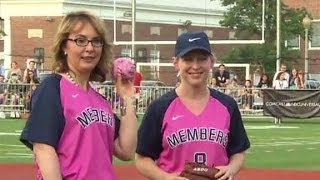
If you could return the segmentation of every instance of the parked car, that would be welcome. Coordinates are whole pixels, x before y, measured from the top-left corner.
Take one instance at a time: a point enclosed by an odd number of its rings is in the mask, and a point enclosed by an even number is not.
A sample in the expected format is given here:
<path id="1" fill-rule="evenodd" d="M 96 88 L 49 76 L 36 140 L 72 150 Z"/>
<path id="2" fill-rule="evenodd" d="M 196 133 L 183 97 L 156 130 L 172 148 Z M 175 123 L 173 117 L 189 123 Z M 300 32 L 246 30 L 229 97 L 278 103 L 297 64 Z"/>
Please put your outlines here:
<path id="1" fill-rule="evenodd" d="M 309 89 L 320 89 L 320 81 L 318 81 L 314 79 L 308 79 L 307 82 L 306 88 Z"/>

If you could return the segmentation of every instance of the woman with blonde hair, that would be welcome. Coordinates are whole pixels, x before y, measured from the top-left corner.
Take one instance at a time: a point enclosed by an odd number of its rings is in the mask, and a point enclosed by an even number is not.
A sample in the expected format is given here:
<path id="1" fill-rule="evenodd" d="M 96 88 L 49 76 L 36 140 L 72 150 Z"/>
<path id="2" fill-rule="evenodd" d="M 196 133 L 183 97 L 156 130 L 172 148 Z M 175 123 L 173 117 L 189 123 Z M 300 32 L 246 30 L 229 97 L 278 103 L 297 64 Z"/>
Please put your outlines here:
<path id="1" fill-rule="evenodd" d="M 20 80 L 21 82 L 22 78 L 22 72 L 18 65 L 19 64 L 15 61 L 12 61 L 11 63 L 11 67 L 9 71 L 8 70 L 7 79 L 9 80 L 11 79 L 11 75 L 14 74 L 16 74 L 18 76 L 18 80 Z"/>
<path id="2" fill-rule="evenodd" d="M 105 26 L 98 17 L 84 11 L 69 13 L 64 17 L 59 25 L 53 48 L 54 64 L 53 69 L 55 73 L 43 80 L 32 96 L 30 117 L 21 135 L 21 141 L 33 150 L 38 170 L 38 179 L 72 180 L 88 179 L 111 180 L 117 179 L 112 165 L 113 155 L 122 160 L 129 160 L 133 158 L 136 145 L 137 123 L 134 107 L 134 88 L 132 80 L 123 79 L 119 73 L 116 78 L 117 92 L 124 102 L 122 121 L 113 113 L 110 102 L 91 87 L 89 81 L 95 81 L 104 82 L 111 69 L 113 61 L 111 44 L 107 43 Z"/>
<path id="3" fill-rule="evenodd" d="M 148 108 L 139 128 L 138 135 L 138 143 L 136 153 L 136 166 L 140 173 L 149 179 L 174 180 L 189 180 L 181 176 L 185 163 L 190 162 L 214 166 L 220 171 L 215 175 L 215 179 L 233 179 L 236 174 L 241 170 L 245 160 L 245 151 L 250 147 L 250 143 L 244 127 L 240 112 L 237 104 L 233 98 L 216 90 L 209 88 L 207 82 L 208 77 L 211 70 L 214 65 L 215 59 L 212 54 L 208 36 L 203 32 L 188 32 L 180 35 L 176 42 L 173 63 L 175 70 L 180 73 L 181 83 L 173 90 L 168 92 L 151 103 Z"/>

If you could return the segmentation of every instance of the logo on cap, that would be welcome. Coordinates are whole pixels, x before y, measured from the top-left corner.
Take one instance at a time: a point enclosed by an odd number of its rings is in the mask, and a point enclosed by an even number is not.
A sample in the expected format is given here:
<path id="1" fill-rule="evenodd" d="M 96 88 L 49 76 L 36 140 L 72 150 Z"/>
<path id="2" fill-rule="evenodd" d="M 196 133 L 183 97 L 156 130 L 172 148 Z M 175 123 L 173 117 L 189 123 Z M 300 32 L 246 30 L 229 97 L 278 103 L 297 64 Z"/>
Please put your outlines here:
<path id="1" fill-rule="evenodd" d="M 204 32 L 188 32 L 181 34 L 177 39 L 175 47 L 175 56 L 177 57 L 181 57 L 183 56 L 189 52 L 195 50 L 201 50 L 209 54 L 212 54 L 211 49 L 208 37 Z"/>
<path id="2" fill-rule="evenodd" d="M 189 38 L 189 42 L 191 42 L 201 39 L 200 37 L 196 38 Z"/>

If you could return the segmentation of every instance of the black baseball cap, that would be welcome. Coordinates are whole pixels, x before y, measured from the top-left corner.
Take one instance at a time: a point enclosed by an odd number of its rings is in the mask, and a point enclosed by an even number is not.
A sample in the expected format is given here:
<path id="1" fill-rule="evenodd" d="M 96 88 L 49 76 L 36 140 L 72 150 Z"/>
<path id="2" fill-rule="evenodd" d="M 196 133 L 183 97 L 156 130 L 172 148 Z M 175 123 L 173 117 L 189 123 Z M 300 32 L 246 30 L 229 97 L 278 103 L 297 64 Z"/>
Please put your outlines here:
<path id="1" fill-rule="evenodd" d="M 212 54 L 210 45 L 208 37 L 206 33 L 202 32 L 188 32 L 181 34 L 177 39 L 175 47 L 175 56 L 177 57 L 181 57 L 188 53 L 189 52 L 195 50 L 202 50 L 209 53 L 210 54 Z"/>

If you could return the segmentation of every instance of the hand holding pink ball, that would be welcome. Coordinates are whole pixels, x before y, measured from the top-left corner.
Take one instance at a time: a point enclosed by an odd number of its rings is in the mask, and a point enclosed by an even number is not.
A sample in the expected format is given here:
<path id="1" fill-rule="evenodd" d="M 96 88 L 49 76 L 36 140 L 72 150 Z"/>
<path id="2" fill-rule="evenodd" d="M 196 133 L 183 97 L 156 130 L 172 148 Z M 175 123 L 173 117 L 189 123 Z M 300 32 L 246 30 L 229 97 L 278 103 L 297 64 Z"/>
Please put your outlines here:
<path id="1" fill-rule="evenodd" d="M 113 78 L 116 79 L 118 74 L 120 74 L 123 80 L 133 80 L 136 72 L 136 68 L 134 63 L 132 59 L 131 58 L 127 58 L 121 57 L 122 58 L 117 58 L 114 62 L 113 74 Z"/>

